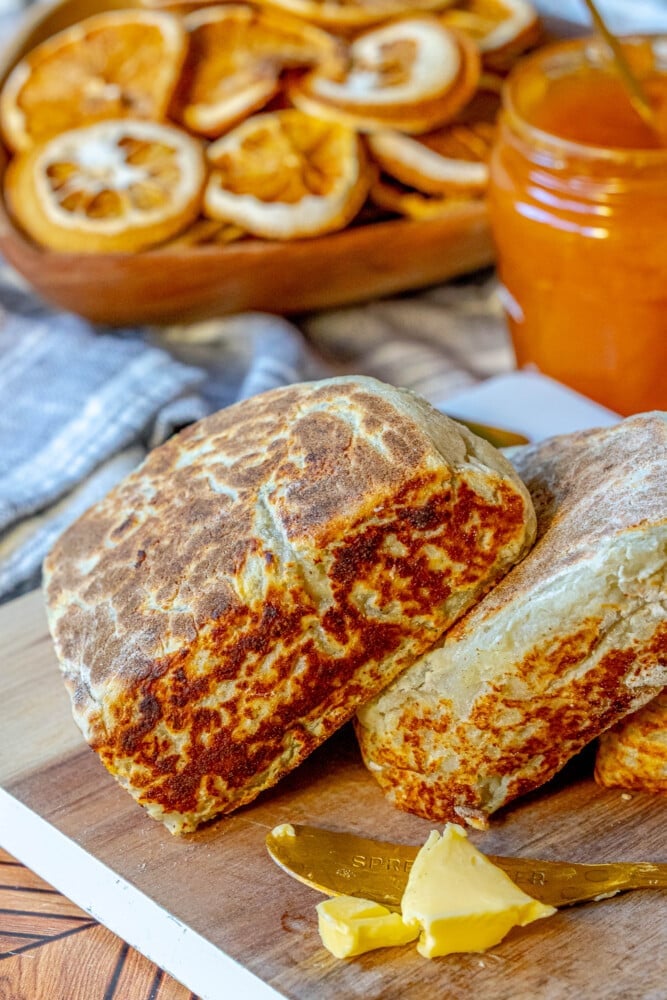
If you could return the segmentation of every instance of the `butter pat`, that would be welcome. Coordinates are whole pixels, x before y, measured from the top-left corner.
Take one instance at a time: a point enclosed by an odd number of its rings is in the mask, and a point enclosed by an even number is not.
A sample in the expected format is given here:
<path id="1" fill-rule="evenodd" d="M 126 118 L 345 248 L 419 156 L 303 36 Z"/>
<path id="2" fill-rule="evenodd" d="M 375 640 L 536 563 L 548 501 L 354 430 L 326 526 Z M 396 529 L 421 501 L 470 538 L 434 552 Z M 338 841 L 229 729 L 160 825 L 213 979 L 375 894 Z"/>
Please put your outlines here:
<path id="1" fill-rule="evenodd" d="M 347 958 L 378 948 L 405 944 L 416 939 L 419 933 L 419 927 L 405 925 L 399 913 L 391 911 L 379 903 L 343 895 L 320 902 L 317 906 L 319 932 L 324 945 L 336 958 Z"/>
<path id="2" fill-rule="evenodd" d="M 272 835 L 275 839 L 289 838 L 293 838 L 296 836 L 296 832 L 292 824 L 284 823 L 273 828 Z"/>
<path id="3" fill-rule="evenodd" d="M 401 903 L 404 922 L 421 932 L 417 948 L 424 957 L 431 958 L 458 952 L 480 952 L 500 942 L 513 926 L 521 926 L 555 913 L 556 909 L 532 898 L 519 889 L 504 872 L 492 863 L 469 842 L 465 830 L 456 824 L 447 824 L 441 836 L 434 830 L 415 859 Z"/>

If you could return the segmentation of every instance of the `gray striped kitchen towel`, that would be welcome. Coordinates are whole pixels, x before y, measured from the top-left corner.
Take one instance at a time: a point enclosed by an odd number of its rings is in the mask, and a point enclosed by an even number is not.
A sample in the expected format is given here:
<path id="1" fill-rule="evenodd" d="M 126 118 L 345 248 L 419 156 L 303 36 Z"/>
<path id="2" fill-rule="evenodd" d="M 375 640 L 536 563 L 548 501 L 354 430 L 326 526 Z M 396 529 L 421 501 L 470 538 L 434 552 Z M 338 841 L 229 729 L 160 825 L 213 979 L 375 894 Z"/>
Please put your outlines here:
<path id="1" fill-rule="evenodd" d="M 85 323 L 72 316 L 47 314 L 26 317 L 0 310 L 0 597 L 36 580 L 41 560 L 57 535 L 78 512 L 99 497 L 140 458 L 157 437 L 169 434 L 175 423 L 187 423 L 204 414 L 200 396 L 191 394 L 204 378 L 200 371 L 176 361 L 167 353 L 136 339 L 93 334 Z"/>
<path id="2" fill-rule="evenodd" d="M 310 353 L 299 330 L 277 317 L 253 315 L 200 325 L 190 331 L 172 331 L 151 335 L 147 330 L 96 330 L 79 318 L 50 309 L 40 302 L 8 266 L 0 262 L 0 601 L 38 585 L 42 560 L 61 531 L 141 461 L 148 449 L 166 439 L 174 430 L 234 401 L 267 389 L 318 374 L 309 361 Z"/>

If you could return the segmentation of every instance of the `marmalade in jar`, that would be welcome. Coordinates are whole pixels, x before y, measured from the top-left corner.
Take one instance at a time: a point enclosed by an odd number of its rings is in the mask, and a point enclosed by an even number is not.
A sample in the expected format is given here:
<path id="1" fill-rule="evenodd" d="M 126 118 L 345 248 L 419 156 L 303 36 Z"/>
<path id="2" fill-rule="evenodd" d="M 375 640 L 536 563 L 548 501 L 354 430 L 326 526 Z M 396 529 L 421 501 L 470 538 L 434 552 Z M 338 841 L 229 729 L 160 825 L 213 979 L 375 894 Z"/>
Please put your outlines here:
<path id="1" fill-rule="evenodd" d="M 520 63 L 506 81 L 498 141 L 492 157 L 489 204 L 508 321 L 519 366 L 532 366 L 624 415 L 655 408 L 667 410 L 667 37 L 623 39 L 625 50 L 654 108 L 658 131 L 653 131 L 634 110 L 602 41 L 586 39 L 549 46 Z"/>

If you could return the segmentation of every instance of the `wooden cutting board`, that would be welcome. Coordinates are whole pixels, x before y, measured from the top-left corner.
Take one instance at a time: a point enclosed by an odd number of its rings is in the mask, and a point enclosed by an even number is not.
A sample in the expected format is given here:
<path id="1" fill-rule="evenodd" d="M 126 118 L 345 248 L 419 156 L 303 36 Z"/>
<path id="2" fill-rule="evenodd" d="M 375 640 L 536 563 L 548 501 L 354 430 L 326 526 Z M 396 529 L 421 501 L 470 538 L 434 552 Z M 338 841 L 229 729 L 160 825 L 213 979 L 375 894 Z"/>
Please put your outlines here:
<path id="1" fill-rule="evenodd" d="M 314 909 L 320 894 L 290 879 L 271 862 L 264 848 L 265 833 L 280 822 L 305 822 L 408 843 L 422 843 L 432 825 L 390 807 L 360 760 L 351 730 L 347 726 L 295 772 L 249 807 L 193 835 L 176 839 L 148 817 L 113 780 L 83 742 L 73 722 L 48 635 L 40 595 L 34 592 L 0 609 L 0 844 L 195 992 L 206 998 L 284 996 L 301 1000 L 422 1000 L 426 995 L 449 1000 L 571 1000 L 574 996 L 610 1000 L 662 1000 L 666 994 L 664 958 L 667 941 L 667 893 L 647 890 L 568 910 L 512 934 L 489 953 L 425 960 L 411 946 L 371 953 L 354 960 L 338 961 L 321 947 Z M 598 788 L 591 779 L 591 754 L 583 754 L 550 785 L 496 817 L 488 833 L 471 832 L 471 839 L 485 852 L 584 861 L 639 860 L 667 861 L 667 799 Z"/>

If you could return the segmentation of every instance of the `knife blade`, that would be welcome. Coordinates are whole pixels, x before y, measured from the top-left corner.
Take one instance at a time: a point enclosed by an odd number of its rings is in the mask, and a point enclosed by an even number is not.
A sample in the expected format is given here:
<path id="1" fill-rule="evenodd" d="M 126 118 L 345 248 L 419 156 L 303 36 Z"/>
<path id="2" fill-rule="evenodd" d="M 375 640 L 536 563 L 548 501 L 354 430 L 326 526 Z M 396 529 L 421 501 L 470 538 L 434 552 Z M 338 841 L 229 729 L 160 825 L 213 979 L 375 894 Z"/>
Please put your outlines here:
<path id="1" fill-rule="evenodd" d="M 284 824 L 273 829 L 266 838 L 266 847 L 273 860 L 292 877 L 330 896 L 345 894 L 377 901 L 391 908 L 398 909 L 412 864 L 420 848 L 413 845 L 402 845 L 360 837 L 353 834 L 296 824 Z M 488 855 L 489 860 L 505 871 L 517 885 L 534 898 L 557 907 L 607 898 L 620 892 L 641 888 L 667 888 L 667 864 L 625 862 L 596 864 L 586 864 Z"/>
<path id="2" fill-rule="evenodd" d="M 462 424 L 478 436 L 486 440 L 497 448 L 502 448 L 513 447 L 529 443 L 529 438 L 522 434 L 508 429 L 468 420 L 454 414 L 447 414 L 454 420 Z"/>

